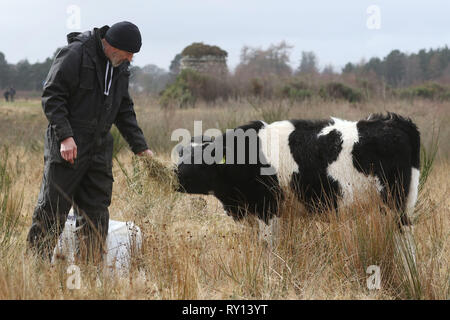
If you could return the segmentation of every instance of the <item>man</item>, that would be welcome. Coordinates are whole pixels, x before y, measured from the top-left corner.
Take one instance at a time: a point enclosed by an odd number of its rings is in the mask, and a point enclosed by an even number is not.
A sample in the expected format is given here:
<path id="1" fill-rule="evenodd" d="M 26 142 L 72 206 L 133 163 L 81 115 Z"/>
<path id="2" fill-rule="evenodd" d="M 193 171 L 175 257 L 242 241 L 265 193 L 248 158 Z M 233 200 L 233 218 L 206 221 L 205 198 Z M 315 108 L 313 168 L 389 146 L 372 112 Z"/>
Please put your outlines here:
<path id="1" fill-rule="evenodd" d="M 4 96 L 7 103 L 9 101 L 9 97 L 10 93 L 9 90 L 7 90 L 4 92 Z"/>
<path id="2" fill-rule="evenodd" d="M 132 100 L 128 91 L 129 73 L 128 68 L 134 53 L 139 52 L 141 45 L 141 36 L 138 27 L 129 22 L 120 22 L 110 27 L 106 26 L 82 33 L 71 33 L 67 35 L 68 43 L 57 55 L 51 67 L 44 86 L 42 97 L 42 103 L 45 114 L 49 122 L 46 133 L 44 153 L 44 172 L 41 188 L 28 237 L 28 245 L 44 256 L 50 257 L 58 237 L 62 231 L 70 208 L 74 206 L 78 214 L 77 223 L 82 257 L 89 259 L 101 259 L 104 243 L 108 232 L 109 212 L 113 182 L 112 165 L 113 137 L 110 133 L 111 125 L 115 124 L 136 155 L 152 156 L 142 132 L 137 123 Z"/>

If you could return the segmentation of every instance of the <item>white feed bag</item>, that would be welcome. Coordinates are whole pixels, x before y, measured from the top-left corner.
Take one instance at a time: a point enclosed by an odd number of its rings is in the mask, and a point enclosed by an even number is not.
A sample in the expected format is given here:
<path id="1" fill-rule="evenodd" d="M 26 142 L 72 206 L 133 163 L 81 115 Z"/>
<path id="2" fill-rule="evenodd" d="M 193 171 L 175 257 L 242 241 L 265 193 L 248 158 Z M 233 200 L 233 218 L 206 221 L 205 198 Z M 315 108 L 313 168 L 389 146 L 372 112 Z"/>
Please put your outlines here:
<path id="1" fill-rule="evenodd" d="M 109 219 L 109 227 L 106 242 L 106 248 L 107 252 L 104 258 L 107 268 L 114 270 L 119 273 L 128 272 L 130 265 L 131 254 L 140 252 L 142 244 L 142 237 L 140 228 L 132 222 L 125 222 Z M 71 209 L 67 218 L 64 229 L 54 250 L 52 262 L 56 259 L 56 255 L 64 257 L 70 263 L 74 263 L 75 259 L 75 254 L 77 246 L 76 231 L 76 217 Z"/>

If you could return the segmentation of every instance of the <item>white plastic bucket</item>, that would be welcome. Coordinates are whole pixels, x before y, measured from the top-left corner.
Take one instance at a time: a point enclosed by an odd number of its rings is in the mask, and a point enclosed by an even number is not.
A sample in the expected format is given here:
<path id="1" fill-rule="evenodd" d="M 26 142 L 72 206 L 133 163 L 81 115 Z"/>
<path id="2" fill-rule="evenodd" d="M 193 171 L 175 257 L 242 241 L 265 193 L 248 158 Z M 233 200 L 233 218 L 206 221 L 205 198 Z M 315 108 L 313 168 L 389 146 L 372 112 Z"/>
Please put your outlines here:
<path id="1" fill-rule="evenodd" d="M 106 241 L 106 247 L 107 251 L 104 258 L 107 268 L 122 274 L 128 272 L 130 267 L 131 255 L 140 251 L 142 244 L 142 236 L 140 228 L 132 222 L 123 222 L 110 219 L 108 233 Z M 71 209 L 67 218 L 64 229 L 54 250 L 52 262 L 54 262 L 57 256 L 62 256 L 70 263 L 74 263 L 75 259 L 75 254 L 77 246 L 76 231 L 76 217 Z"/>

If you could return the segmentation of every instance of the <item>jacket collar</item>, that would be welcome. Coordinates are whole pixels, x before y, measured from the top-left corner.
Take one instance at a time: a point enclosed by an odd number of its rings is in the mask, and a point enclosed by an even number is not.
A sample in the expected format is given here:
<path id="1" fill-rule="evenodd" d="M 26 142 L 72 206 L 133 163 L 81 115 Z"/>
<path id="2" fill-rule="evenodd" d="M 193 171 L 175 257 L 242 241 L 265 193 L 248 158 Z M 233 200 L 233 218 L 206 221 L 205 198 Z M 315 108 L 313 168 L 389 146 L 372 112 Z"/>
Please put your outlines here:
<path id="1" fill-rule="evenodd" d="M 99 59 L 106 62 L 108 58 L 106 56 L 103 49 L 102 40 L 104 37 L 106 33 L 109 28 L 110 27 L 106 25 L 101 28 L 97 29 L 98 28 L 94 28 L 93 34 L 94 34 L 96 45 L 97 52 Z"/>

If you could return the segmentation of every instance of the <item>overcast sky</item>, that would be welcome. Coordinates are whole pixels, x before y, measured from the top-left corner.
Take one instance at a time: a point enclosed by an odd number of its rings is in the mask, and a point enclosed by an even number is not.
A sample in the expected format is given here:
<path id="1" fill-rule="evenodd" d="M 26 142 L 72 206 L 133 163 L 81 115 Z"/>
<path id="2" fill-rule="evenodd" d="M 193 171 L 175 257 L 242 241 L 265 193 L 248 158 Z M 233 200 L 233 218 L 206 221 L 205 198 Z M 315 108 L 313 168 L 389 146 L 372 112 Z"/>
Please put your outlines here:
<path id="1" fill-rule="evenodd" d="M 135 23 L 141 30 L 143 41 L 141 51 L 135 56 L 134 64 L 141 66 L 152 63 L 167 70 L 171 60 L 186 46 L 195 42 L 217 45 L 228 52 L 228 65 L 232 68 L 238 64 L 241 48 L 245 45 L 264 48 L 283 40 L 292 45 L 291 64 L 294 68 L 298 66 L 302 51 L 314 51 L 319 59 L 320 67 L 332 63 L 338 70 L 348 62 L 359 62 L 362 58 L 383 57 L 395 48 L 410 53 L 423 48 L 438 48 L 450 43 L 450 0 L 411 0 L 407 1 L 379 0 L 346 0 L 334 1 L 315 0 L 311 1 L 291 0 L 151 0 L 144 1 L 130 0 L 119 1 L 109 0 L 88 1 L 84 0 L 29 0 L 0 0 L 0 51 L 4 53 L 8 62 L 14 63 L 26 58 L 32 63 L 43 60 L 52 55 L 56 48 L 66 44 L 66 34 L 73 31 L 82 31 L 125 20 Z M 70 11 L 73 4 L 76 11 Z"/>

